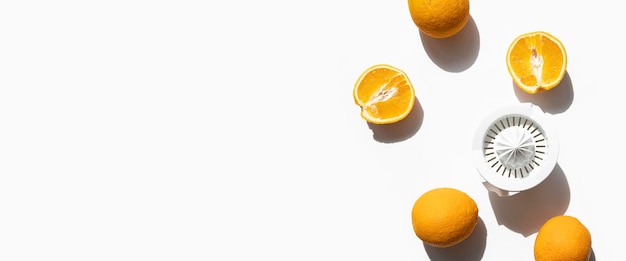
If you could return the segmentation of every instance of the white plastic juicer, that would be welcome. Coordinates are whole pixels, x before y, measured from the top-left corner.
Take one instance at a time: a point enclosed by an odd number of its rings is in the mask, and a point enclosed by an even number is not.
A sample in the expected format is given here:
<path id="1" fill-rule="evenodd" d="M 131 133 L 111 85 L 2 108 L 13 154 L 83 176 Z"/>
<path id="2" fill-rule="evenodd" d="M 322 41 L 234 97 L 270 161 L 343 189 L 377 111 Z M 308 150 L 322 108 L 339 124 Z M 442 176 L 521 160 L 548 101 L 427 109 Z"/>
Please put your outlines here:
<path id="1" fill-rule="evenodd" d="M 472 151 L 476 167 L 482 178 L 486 188 L 500 196 L 510 196 L 535 187 L 547 178 L 556 166 L 559 150 L 559 143 L 557 135 L 548 122 L 545 114 L 539 107 L 529 103 L 524 103 L 516 105 L 503 107 L 492 112 L 482 121 L 477 129 L 472 145 Z"/>

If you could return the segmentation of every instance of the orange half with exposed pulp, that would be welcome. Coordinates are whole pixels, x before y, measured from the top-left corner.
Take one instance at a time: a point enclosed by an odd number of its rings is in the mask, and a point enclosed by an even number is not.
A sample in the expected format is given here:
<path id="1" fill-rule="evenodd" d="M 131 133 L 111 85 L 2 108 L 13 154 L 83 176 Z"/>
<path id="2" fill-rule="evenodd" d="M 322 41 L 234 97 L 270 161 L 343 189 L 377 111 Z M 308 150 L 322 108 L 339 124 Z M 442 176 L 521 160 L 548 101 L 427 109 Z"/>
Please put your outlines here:
<path id="1" fill-rule="evenodd" d="M 376 124 L 387 124 L 394 123 L 406 118 L 413 108 L 415 100 L 415 95 L 413 86 L 405 72 L 395 67 L 385 64 L 377 64 L 365 70 L 358 79 L 354 87 L 353 94 L 355 103 L 361 107 L 361 117 L 367 121 Z"/>
<path id="2" fill-rule="evenodd" d="M 558 85 L 565 76 L 567 64 L 567 56 L 565 48 L 559 39 L 546 32 L 540 31 L 521 34 L 512 42 L 508 49 L 506 57 L 507 66 L 508 70 L 516 85 L 527 93 L 534 94 L 552 89 Z"/>

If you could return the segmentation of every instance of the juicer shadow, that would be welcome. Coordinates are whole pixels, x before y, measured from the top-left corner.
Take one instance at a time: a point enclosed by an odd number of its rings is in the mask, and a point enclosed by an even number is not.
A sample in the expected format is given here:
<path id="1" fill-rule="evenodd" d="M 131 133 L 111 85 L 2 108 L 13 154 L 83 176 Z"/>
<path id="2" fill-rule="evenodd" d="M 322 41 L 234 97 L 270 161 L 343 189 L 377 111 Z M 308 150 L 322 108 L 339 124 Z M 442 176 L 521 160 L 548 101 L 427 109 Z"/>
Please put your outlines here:
<path id="1" fill-rule="evenodd" d="M 566 176 L 558 163 L 549 176 L 541 183 L 534 187 L 511 196 L 499 196 L 495 192 L 489 191 L 489 198 L 498 224 L 505 226 L 511 230 L 521 234 L 526 237 L 538 232 L 542 225 L 549 219 L 555 216 L 564 214 L 569 207 L 570 197 L 570 191 L 568 182 Z"/>

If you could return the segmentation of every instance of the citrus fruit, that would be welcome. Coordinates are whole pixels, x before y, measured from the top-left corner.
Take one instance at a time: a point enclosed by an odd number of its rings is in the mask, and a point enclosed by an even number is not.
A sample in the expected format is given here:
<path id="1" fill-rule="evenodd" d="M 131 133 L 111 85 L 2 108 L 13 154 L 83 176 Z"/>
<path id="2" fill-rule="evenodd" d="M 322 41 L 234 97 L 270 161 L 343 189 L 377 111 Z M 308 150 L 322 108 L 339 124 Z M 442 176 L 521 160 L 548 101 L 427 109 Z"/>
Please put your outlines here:
<path id="1" fill-rule="evenodd" d="M 566 72 L 567 62 L 567 55 L 564 47 L 560 40 L 547 32 L 537 31 L 519 35 L 509 46 L 506 57 L 507 68 L 516 85 L 527 93 L 534 94 L 552 89 L 558 85 L 562 80 Z"/>
<path id="2" fill-rule="evenodd" d="M 414 105 L 415 99 L 414 89 L 407 75 L 401 70 L 388 64 L 377 64 L 366 69 L 359 77 L 354 87 L 353 94 L 355 103 L 361 107 L 361 117 L 369 122 L 377 124 L 387 124 L 397 122 L 405 118 L 411 111 Z"/>
<path id="3" fill-rule="evenodd" d="M 571 216 L 561 215 L 549 219 L 540 229 L 536 237 L 534 247 L 534 255 L 536 261 L 558 261 L 562 260 L 571 261 L 587 261 L 591 253 L 591 236 L 589 230 L 576 218 Z"/>
<path id="4" fill-rule="evenodd" d="M 453 246 L 461 242 L 470 236 L 474 229 L 478 220 L 478 208 L 476 202 L 469 196 L 465 193 L 457 189 L 444 187 L 434 189 L 426 192 L 417 199 L 412 210 L 412 224 L 416 235 L 425 243 L 432 246 L 441 248 Z"/>
<path id="5" fill-rule="evenodd" d="M 409 11 L 413 21 L 420 31 L 429 36 L 435 38 L 446 38 L 454 35 L 461 31 L 469 19 L 469 9 L 470 7 L 469 0 L 408 0 Z"/>

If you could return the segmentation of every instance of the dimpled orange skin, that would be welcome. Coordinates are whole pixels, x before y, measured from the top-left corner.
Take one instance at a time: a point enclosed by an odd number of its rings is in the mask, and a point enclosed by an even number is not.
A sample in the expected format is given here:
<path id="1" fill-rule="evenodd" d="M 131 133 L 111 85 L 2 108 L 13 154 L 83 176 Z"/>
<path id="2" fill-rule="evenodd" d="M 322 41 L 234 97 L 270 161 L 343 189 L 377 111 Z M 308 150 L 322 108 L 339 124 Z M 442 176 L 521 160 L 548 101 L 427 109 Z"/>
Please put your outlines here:
<path id="1" fill-rule="evenodd" d="M 576 218 L 571 216 L 561 215 L 552 218 L 545 223 L 539 231 L 535 240 L 534 251 L 535 261 L 587 261 L 591 253 L 591 236 L 589 230 Z"/>
<path id="2" fill-rule="evenodd" d="M 469 20 L 469 13 L 470 5 L 469 0 L 408 0 L 409 11 L 413 21 L 418 28 L 425 34 L 434 38 L 446 38 L 454 35 L 461 31 Z"/>
<path id="3" fill-rule="evenodd" d="M 412 210 L 412 222 L 415 234 L 425 243 L 432 246 L 442 248 L 453 246 L 461 242 L 470 236 L 476 226 L 478 219 L 478 210 L 476 202 L 465 193 L 459 190 L 451 188 L 436 188 L 425 193 L 416 200 Z"/>

